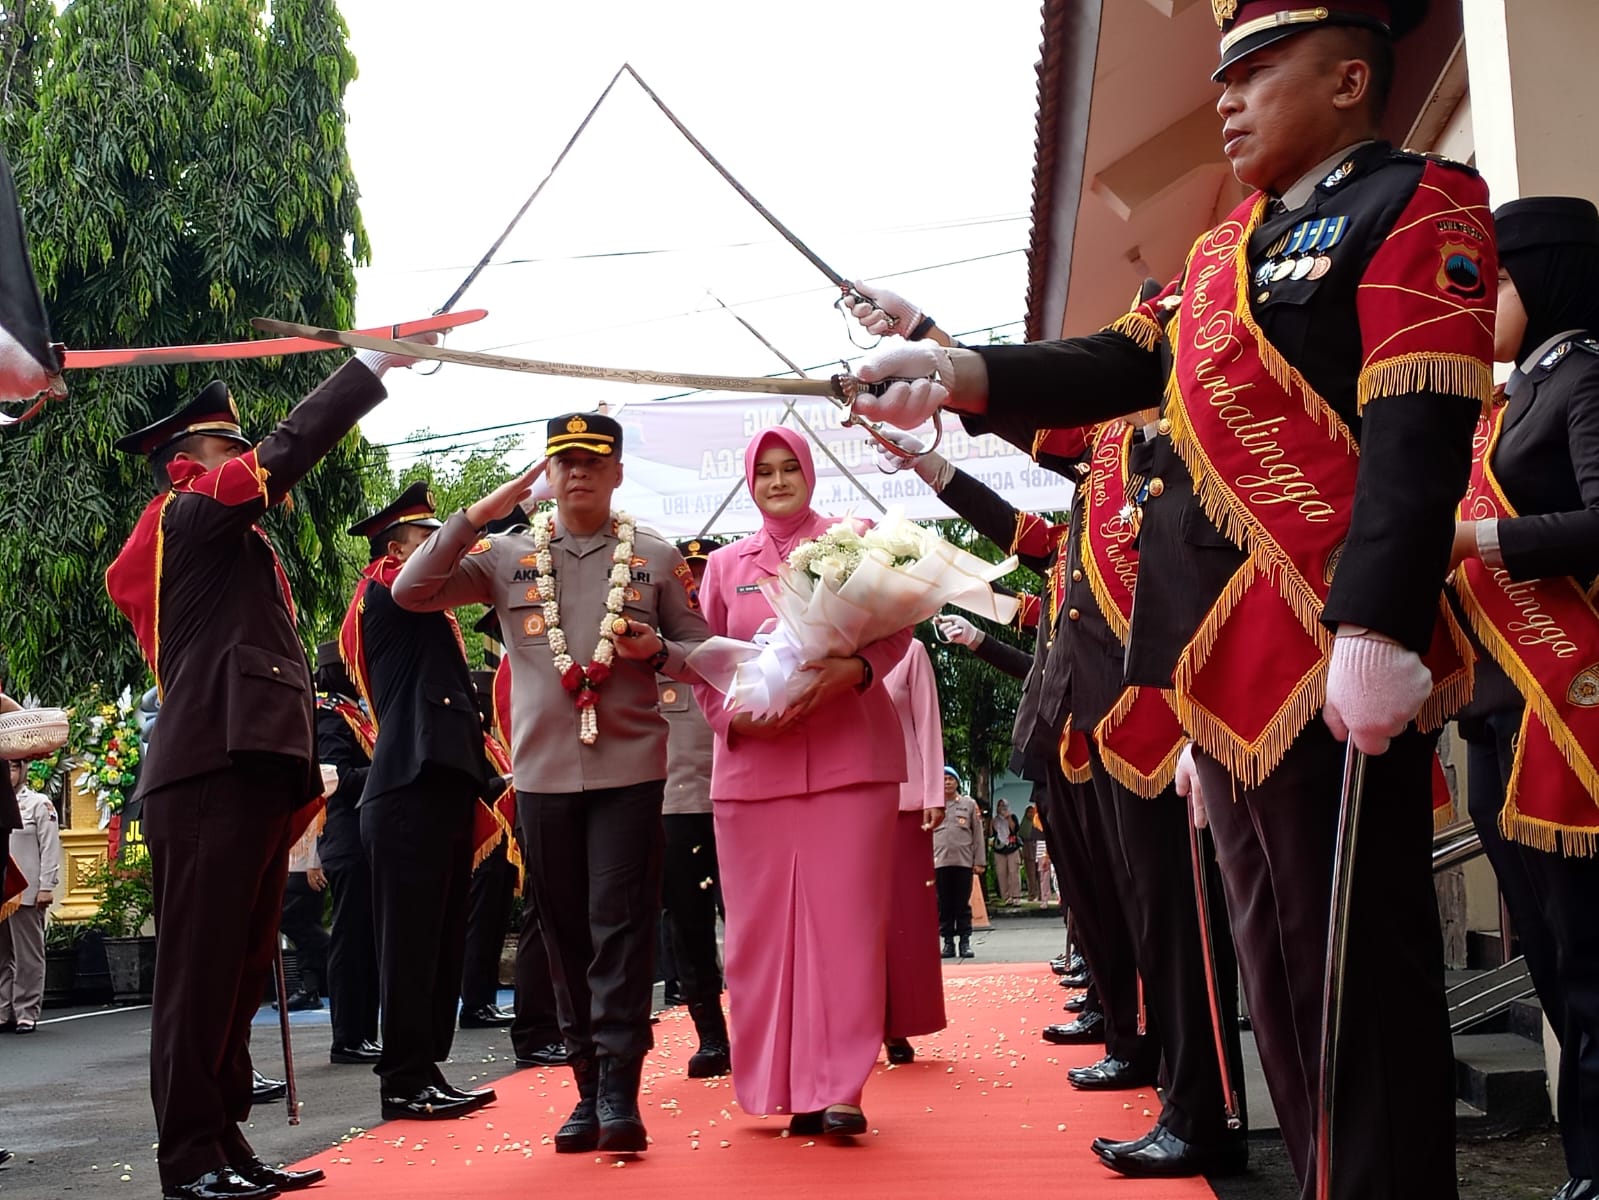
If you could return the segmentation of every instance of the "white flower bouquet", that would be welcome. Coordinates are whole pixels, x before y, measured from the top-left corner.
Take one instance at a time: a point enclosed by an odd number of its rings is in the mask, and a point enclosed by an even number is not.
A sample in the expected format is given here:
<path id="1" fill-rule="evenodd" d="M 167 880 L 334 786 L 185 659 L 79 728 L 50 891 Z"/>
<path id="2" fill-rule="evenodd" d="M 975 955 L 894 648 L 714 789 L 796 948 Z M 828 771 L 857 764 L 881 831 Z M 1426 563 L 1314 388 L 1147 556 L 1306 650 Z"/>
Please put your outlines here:
<path id="1" fill-rule="evenodd" d="M 762 719 L 779 715 L 806 685 L 797 668 L 808 660 L 854 654 L 862 647 L 932 616 L 949 604 L 1002 623 L 1013 619 L 1018 602 L 992 590 L 991 582 L 1015 568 L 1015 558 L 992 564 L 952 545 L 914 523 L 895 508 L 875 525 L 847 518 L 795 548 L 777 576 L 759 583 L 776 617 L 774 628 L 758 634 L 754 643 L 713 636 L 690 656 L 689 665 L 725 696 L 725 707 Z"/>

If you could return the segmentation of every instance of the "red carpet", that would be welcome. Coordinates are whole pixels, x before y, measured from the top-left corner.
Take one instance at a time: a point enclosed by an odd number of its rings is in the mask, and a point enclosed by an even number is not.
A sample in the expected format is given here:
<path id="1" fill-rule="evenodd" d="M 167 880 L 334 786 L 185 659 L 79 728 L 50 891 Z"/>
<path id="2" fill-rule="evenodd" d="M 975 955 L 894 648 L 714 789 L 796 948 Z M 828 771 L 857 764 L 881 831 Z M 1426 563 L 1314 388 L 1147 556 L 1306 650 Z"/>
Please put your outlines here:
<path id="1" fill-rule="evenodd" d="M 907 1068 L 880 1064 L 863 1098 L 874 1133 L 851 1143 L 785 1136 L 785 1119 L 748 1117 L 738 1109 L 729 1080 L 689 1081 L 683 1071 L 695 1041 L 685 1010 L 675 1009 L 657 1027 L 657 1048 L 645 1073 L 644 1115 L 654 1146 L 633 1161 L 587 1155 L 556 1155 L 549 1140 L 575 1101 L 569 1071 L 519 1071 L 497 1082 L 498 1103 L 454 1122 L 396 1122 L 350 1137 L 344 1144 L 300 1165 L 322 1165 L 330 1175 L 325 1194 L 393 1200 L 470 1196 L 477 1200 L 547 1195 L 686 1197 L 918 1197 L 994 1193 L 1064 1195 L 1079 1200 L 1215 1200 L 1204 1181 L 1136 1181 L 1121 1178 L 1101 1166 L 1087 1146 L 1094 1136 L 1135 1137 L 1149 1129 L 1159 1105 L 1154 1092 L 1076 1093 L 1064 1080 L 1065 1068 L 1094 1061 L 1100 1047 L 1049 1047 L 1038 1038 L 1039 1027 L 1060 1019 L 1063 993 L 1041 965 L 965 966 L 945 968 L 950 1028 L 916 1041 L 919 1059 Z"/>

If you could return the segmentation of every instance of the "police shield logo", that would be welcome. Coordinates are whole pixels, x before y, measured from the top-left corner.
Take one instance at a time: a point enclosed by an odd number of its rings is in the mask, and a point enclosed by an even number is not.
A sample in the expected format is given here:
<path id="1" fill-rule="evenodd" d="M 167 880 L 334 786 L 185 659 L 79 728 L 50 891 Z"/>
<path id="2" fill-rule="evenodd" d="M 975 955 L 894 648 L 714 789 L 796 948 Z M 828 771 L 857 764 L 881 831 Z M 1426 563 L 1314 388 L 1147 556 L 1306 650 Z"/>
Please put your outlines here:
<path id="1" fill-rule="evenodd" d="M 1440 262 L 1435 281 L 1440 290 L 1450 295 L 1469 300 L 1481 299 L 1488 292 L 1481 270 L 1481 251 L 1477 246 L 1464 239 L 1450 239 L 1439 248 Z"/>

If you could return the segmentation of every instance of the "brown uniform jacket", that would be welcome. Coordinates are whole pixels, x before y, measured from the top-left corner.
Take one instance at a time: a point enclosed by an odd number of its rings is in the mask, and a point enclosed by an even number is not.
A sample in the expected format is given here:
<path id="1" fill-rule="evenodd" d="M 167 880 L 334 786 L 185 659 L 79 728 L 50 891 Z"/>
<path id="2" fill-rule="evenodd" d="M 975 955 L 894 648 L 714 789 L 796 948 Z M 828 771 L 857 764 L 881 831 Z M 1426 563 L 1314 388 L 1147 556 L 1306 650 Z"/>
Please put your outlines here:
<path id="1" fill-rule="evenodd" d="M 668 723 L 668 776 L 663 808 L 663 815 L 710 813 L 713 809 L 710 793 L 715 736 L 700 708 L 692 688 L 667 676 L 659 676 L 659 710 Z"/>
<path id="2" fill-rule="evenodd" d="M 986 850 L 981 811 L 974 798 L 964 794 L 960 794 L 946 804 L 944 821 L 934 830 L 934 868 L 961 867 L 971 870 L 986 863 Z"/>
<path id="3" fill-rule="evenodd" d="M 433 611 L 475 602 L 492 604 L 498 613 L 512 667 L 512 767 L 519 792 L 558 794 L 627 786 L 667 778 L 667 723 L 658 710 L 655 674 L 648 663 L 617 658 L 598 694 L 599 739 L 591 746 L 579 741 L 579 712 L 555 670 L 542 605 L 537 596 L 533 534 L 523 529 L 483 539 L 459 511 L 409 558 L 391 588 L 396 604 L 419 611 Z M 624 608 L 626 617 L 657 627 L 669 653 L 662 672 L 677 679 L 697 678 L 685 665 L 685 656 L 710 636 L 693 591 L 692 575 L 673 545 L 642 527 L 636 529 L 630 586 Z M 609 529 L 593 538 L 583 552 L 558 523 L 551 547 L 560 620 L 573 661 L 586 666 L 597 643 L 617 538 Z"/>
<path id="4" fill-rule="evenodd" d="M 163 692 L 162 710 L 140 768 L 139 794 L 235 765 L 236 754 L 268 753 L 302 761 L 306 771 L 302 802 L 317 797 L 322 789 L 316 756 L 312 682 L 305 652 L 273 547 L 255 523 L 387 394 L 370 369 L 352 360 L 330 376 L 245 457 L 199 476 L 148 508 L 105 577 L 110 598 L 131 622 Z"/>

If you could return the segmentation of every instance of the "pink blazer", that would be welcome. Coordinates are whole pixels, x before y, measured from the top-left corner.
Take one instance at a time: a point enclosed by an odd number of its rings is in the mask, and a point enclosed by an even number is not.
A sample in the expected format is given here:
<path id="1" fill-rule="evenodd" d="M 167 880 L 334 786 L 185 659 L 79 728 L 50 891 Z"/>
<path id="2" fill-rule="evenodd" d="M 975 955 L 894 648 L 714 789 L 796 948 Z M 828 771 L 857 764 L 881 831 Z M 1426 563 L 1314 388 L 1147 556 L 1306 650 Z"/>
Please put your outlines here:
<path id="1" fill-rule="evenodd" d="M 886 677 L 884 685 L 899 718 L 907 750 L 907 778 L 901 785 L 899 808 L 902 813 L 944 807 L 943 781 L 944 749 L 939 699 L 932 665 L 923 642 L 912 638 L 906 653 Z"/>
<path id="2" fill-rule="evenodd" d="M 913 635 L 908 627 L 861 649 L 873 669 L 874 683 L 863 692 L 849 691 L 779 738 L 768 740 L 741 738 L 729 730 L 734 715 L 723 708 L 724 696 L 706 684 L 695 684 L 700 705 L 716 736 L 711 789 L 712 800 L 757 800 L 814 793 L 865 783 L 900 783 L 906 779 L 906 754 L 894 705 L 882 683 L 905 653 Z M 775 575 L 783 559 L 762 532 L 712 552 L 698 592 L 703 612 L 713 634 L 748 640 L 774 615 L 757 585 L 761 579 Z M 814 536 L 833 523 L 821 518 L 805 536 Z"/>

